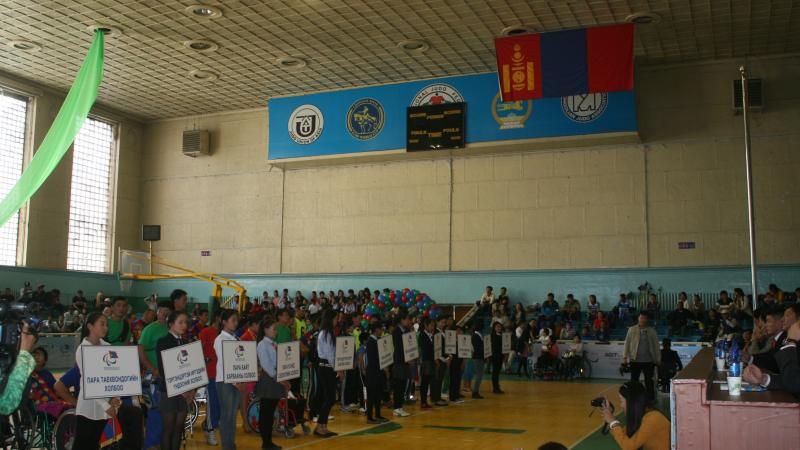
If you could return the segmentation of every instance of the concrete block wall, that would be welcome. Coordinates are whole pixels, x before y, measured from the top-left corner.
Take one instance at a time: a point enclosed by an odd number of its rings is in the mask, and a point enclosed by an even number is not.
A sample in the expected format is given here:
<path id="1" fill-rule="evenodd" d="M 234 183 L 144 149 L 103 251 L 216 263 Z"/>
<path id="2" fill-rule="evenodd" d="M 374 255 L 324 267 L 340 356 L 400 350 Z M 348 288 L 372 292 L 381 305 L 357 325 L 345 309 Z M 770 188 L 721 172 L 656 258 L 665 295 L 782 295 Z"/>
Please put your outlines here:
<path id="1" fill-rule="evenodd" d="M 642 145 L 533 150 L 521 145 L 516 152 L 493 155 L 296 169 L 283 172 L 267 164 L 267 111 L 250 111 L 148 123 L 143 145 L 141 218 L 145 222 L 162 224 L 164 233 L 156 248 L 163 256 L 194 268 L 225 273 L 330 273 L 524 270 L 641 267 L 683 267 L 745 264 L 748 257 L 741 118 L 731 110 L 731 83 L 738 75 L 736 60 L 679 66 L 640 68 L 637 75 L 637 96 Z M 766 109 L 752 115 L 754 175 L 760 263 L 800 263 L 800 194 L 798 148 L 800 113 L 800 56 L 747 61 L 752 75 L 764 79 Z M 180 155 L 180 132 L 192 126 L 212 130 L 212 156 L 193 159 Z M 695 242 L 695 249 L 679 250 L 678 242 Z M 200 250 L 211 250 L 212 257 L 200 257 Z"/>

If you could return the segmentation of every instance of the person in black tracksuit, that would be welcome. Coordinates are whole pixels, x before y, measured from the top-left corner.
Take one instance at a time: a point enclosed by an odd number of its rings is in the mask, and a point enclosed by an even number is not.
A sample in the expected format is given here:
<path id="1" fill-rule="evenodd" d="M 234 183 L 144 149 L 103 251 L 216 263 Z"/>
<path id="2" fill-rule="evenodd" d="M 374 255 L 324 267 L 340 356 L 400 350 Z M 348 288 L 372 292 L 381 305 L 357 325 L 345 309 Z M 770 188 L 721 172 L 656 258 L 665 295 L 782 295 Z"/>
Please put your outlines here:
<path id="1" fill-rule="evenodd" d="M 500 389 L 499 377 L 504 357 L 502 350 L 502 341 L 503 325 L 499 322 L 494 322 L 491 334 L 491 340 L 492 354 L 491 358 L 492 364 L 492 375 L 493 393 L 498 394 L 502 394 L 505 392 Z"/>
<path id="2" fill-rule="evenodd" d="M 394 409 L 393 414 L 399 417 L 405 417 L 409 415 L 403 408 L 405 398 L 405 394 L 410 376 L 410 369 L 409 364 L 405 361 L 403 339 L 403 335 L 411 330 L 410 325 L 410 320 L 406 312 L 400 312 L 397 319 L 397 325 L 392 334 L 392 338 L 394 350 L 393 355 L 392 376 Z"/>
<path id="3" fill-rule="evenodd" d="M 458 356 L 457 349 L 455 353 L 450 355 L 449 370 L 449 402 L 457 404 L 465 402 L 461 398 L 460 388 L 462 375 L 464 366 L 464 360 Z M 457 336 L 464 334 L 463 333 L 463 328 L 459 326 L 455 328 Z"/>
<path id="4" fill-rule="evenodd" d="M 367 422 L 371 424 L 387 422 L 389 420 L 382 416 L 380 411 L 385 379 L 384 371 L 380 367 L 380 361 L 378 347 L 378 338 L 382 335 L 383 329 L 380 322 L 373 322 L 370 326 L 371 332 L 366 345 L 366 365 L 367 413 Z"/>
<path id="5" fill-rule="evenodd" d="M 426 318 L 422 322 L 423 329 L 419 337 L 420 357 L 421 361 L 420 366 L 420 370 L 421 382 L 420 389 L 421 409 L 431 409 L 431 405 L 428 402 L 428 394 L 430 386 L 435 374 L 434 335 L 435 328 L 432 320 Z"/>
<path id="6" fill-rule="evenodd" d="M 185 344 L 181 337 L 185 334 L 188 327 L 188 316 L 185 311 L 172 311 L 169 316 L 167 322 L 169 329 L 169 333 L 157 341 L 157 361 L 159 372 L 158 386 L 161 396 L 159 407 L 161 411 L 162 425 L 161 449 L 168 450 L 178 450 L 184 435 L 184 425 L 188 411 L 188 399 L 194 398 L 194 390 L 170 397 L 167 394 L 162 353 L 163 351 Z"/>
<path id="7" fill-rule="evenodd" d="M 443 400 L 441 395 L 442 391 L 442 384 L 449 362 L 449 357 L 445 354 L 444 335 L 444 329 L 446 322 L 446 317 L 440 316 L 436 321 L 437 326 L 435 331 L 434 338 L 440 340 L 441 346 L 439 354 L 434 355 L 435 363 L 434 376 L 431 387 L 431 398 L 435 406 L 447 406 L 447 402 Z"/>
<path id="8" fill-rule="evenodd" d="M 478 320 L 473 327 L 473 333 L 471 337 L 473 352 L 473 356 L 472 356 L 474 368 L 472 391 L 472 399 L 480 399 L 484 398 L 479 392 L 481 382 L 483 377 L 485 360 L 484 355 L 484 351 L 483 338 L 480 333 L 482 326 Z"/>

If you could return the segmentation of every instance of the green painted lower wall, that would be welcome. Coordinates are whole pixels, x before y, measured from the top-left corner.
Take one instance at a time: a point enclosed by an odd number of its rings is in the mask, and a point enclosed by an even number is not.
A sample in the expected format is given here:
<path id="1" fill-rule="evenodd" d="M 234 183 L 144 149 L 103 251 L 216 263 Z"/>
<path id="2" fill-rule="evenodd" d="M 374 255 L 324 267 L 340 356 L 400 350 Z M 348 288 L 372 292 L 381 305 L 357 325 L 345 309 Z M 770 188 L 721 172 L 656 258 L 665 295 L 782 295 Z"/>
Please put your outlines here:
<path id="1" fill-rule="evenodd" d="M 748 267 L 740 266 L 721 267 L 643 268 L 575 270 L 455 272 L 291 275 L 229 275 L 245 286 L 252 297 L 264 291 L 287 288 L 292 292 L 299 289 L 307 295 L 313 290 L 362 289 L 366 287 L 373 289 L 411 287 L 428 293 L 433 299 L 442 304 L 467 303 L 477 300 L 487 285 L 508 287 L 512 302 L 532 303 L 542 301 L 548 292 L 554 292 L 560 300 L 569 292 L 584 301 L 588 294 L 595 294 L 602 305 L 614 304 L 620 292 L 636 291 L 639 285 L 647 281 L 656 289 L 660 288 L 667 292 L 707 292 L 740 287 L 749 292 L 750 276 Z M 82 289 L 90 299 L 100 290 L 107 294 L 122 294 L 134 299 L 134 305 L 153 292 L 165 297 L 175 288 L 185 289 L 196 302 L 205 302 L 211 294 L 211 284 L 193 280 L 165 280 L 150 282 L 135 282 L 130 292 L 122 292 L 116 275 L 13 267 L 0 267 L 0 289 L 10 287 L 18 291 L 25 281 L 31 281 L 32 285 L 42 284 L 62 290 L 62 301 L 68 301 L 76 290 Z M 774 283 L 785 290 L 793 290 L 800 285 L 800 265 L 765 265 L 758 268 L 759 290 L 763 291 L 769 283 Z"/>

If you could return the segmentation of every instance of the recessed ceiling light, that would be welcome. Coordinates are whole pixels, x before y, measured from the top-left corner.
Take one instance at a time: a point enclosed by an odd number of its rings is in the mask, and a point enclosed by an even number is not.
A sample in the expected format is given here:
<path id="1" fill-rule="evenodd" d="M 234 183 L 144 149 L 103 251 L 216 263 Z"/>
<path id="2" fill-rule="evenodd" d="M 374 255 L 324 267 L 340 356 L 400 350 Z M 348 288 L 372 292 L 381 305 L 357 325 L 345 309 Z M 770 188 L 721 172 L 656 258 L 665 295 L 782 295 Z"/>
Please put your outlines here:
<path id="1" fill-rule="evenodd" d="M 219 78 L 216 73 L 206 69 L 192 69 L 188 74 L 189 78 L 196 81 L 213 81 Z"/>
<path id="2" fill-rule="evenodd" d="M 94 35 L 98 31 L 103 32 L 106 37 L 117 37 L 123 35 L 122 31 L 119 27 L 110 25 L 94 23 L 87 26 L 87 30 Z"/>
<path id="3" fill-rule="evenodd" d="M 184 10 L 191 15 L 197 17 L 214 19 L 223 16 L 223 11 L 218 7 L 208 5 L 197 4 L 189 6 Z"/>
<path id="4" fill-rule="evenodd" d="M 422 40 L 414 39 L 404 40 L 398 43 L 397 47 L 403 50 L 408 53 L 412 53 L 417 54 L 423 53 L 430 48 L 428 43 Z"/>
<path id="5" fill-rule="evenodd" d="M 275 63 L 280 67 L 289 70 L 297 70 L 306 67 L 307 63 L 304 59 L 296 57 L 280 57 L 276 59 Z"/>
<path id="6" fill-rule="evenodd" d="M 203 53 L 209 53 L 218 50 L 219 46 L 215 43 L 211 41 L 205 40 L 191 40 L 183 42 L 183 46 L 188 49 Z"/>
<path id="7" fill-rule="evenodd" d="M 536 31 L 534 28 L 526 26 L 520 25 L 514 25 L 506 27 L 501 30 L 500 34 L 504 36 L 513 36 L 523 34 L 532 33 Z"/>
<path id="8" fill-rule="evenodd" d="M 656 13 L 647 11 L 645 12 L 639 12 L 628 15 L 625 19 L 626 22 L 628 22 L 642 25 L 659 23 L 661 20 L 661 16 Z"/>
<path id="9" fill-rule="evenodd" d="M 15 50 L 27 52 L 36 52 L 40 51 L 42 47 L 40 45 L 30 41 L 20 40 L 13 40 L 8 43 L 8 46 Z"/>

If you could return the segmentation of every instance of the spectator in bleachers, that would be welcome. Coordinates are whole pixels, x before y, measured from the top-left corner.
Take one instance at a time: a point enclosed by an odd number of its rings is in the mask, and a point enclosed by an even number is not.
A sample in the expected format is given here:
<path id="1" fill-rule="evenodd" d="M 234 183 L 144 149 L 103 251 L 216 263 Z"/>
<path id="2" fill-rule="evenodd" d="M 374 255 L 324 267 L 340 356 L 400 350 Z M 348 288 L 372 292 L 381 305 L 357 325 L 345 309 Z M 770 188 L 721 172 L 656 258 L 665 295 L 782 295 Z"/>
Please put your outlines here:
<path id="1" fill-rule="evenodd" d="M 36 289 L 31 296 L 31 301 L 37 302 L 41 304 L 50 304 L 50 295 L 45 290 L 45 285 L 39 285 Z"/>
<path id="2" fill-rule="evenodd" d="M 511 304 L 510 299 L 507 293 L 507 287 L 500 287 L 500 294 L 498 295 L 496 303 L 506 316 L 510 315 L 512 307 Z"/>
<path id="3" fill-rule="evenodd" d="M 668 324 L 668 336 L 671 337 L 676 334 L 680 336 L 686 336 L 688 333 L 688 327 L 691 316 L 691 314 L 684 306 L 684 301 L 679 299 L 676 310 L 670 312 L 667 318 Z"/>
<path id="4" fill-rule="evenodd" d="M 619 322 L 624 327 L 628 318 L 633 309 L 633 306 L 629 297 L 625 294 L 621 293 L 618 303 L 615 308 L 615 312 L 614 319 Z"/>
<path id="5" fill-rule="evenodd" d="M 746 296 L 741 288 L 734 288 L 734 299 L 733 303 L 736 317 L 740 320 L 753 317 L 752 302 L 750 296 Z"/>
<path id="6" fill-rule="evenodd" d="M 701 340 L 707 342 L 714 342 L 717 338 L 719 334 L 721 323 L 717 309 L 712 309 L 708 311 L 708 317 L 706 320 L 703 336 L 702 336 Z"/>
<path id="7" fill-rule="evenodd" d="M 595 295 L 591 293 L 588 297 L 587 310 L 587 321 L 592 322 L 596 317 L 599 310 L 600 306 Z"/>
<path id="8" fill-rule="evenodd" d="M 593 338 L 590 327 L 587 323 L 587 325 L 584 325 L 580 333 L 582 340 L 589 340 L 593 339 Z"/>
<path id="9" fill-rule="evenodd" d="M 478 303 L 481 310 L 484 314 L 489 312 L 492 304 L 494 304 L 495 300 L 495 296 L 494 295 L 492 286 L 487 286 Z"/>
<path id="10" fill-rule="evenodd" d="M 697 323 L 697 322 L 702 325 L 697 328 L 704 328 L 706 317 L 706 311 L 705 306 L 702 300 L 698 294 L 693 295 L 691 306 L 689 308 L 692 315 L 693 320 Z M 678 298 L 686 299 L 686 293 L 682 291 Z"/>
<path id="11" fill-rule="evenodd" d="M 660 305 L 657 299 L 656 294 L 652 293 L 648 296 L 648 301 L 645 306 L 645 310 L 648 314 L 651 317 L 655 320 L 657 320 L 660 314 Z"/>
<path id="12" fill-rule="evenodd" d="M 101 291 L 100 291 L 96 293 L 94 307 L 97 310 L 102 310 L 103 304 L 105 300 L 105 294 Z"/>
<path id="13" fill-rule="evenodd" d="M 576 335 L 576 332 L 572 325 L 572 322 L 568 321 L 565 325 L 561 330 L 560 335 L 560 339 L 563 340 L 569 340 L 573 339 Z"/>
<path id="14" fill-rule="evenodd" d="M 732 310 L 733 306 L 733 302 L 726 290 L 722 290 L 719 295 L 717 302 L 716 308 L 721 315 Z"/>
<path id="15" fill-rule="evenodd" d="M 562 309 L 562 313 L 565 320 L 570 321 L 580 321 L 580 305 L 578 301 L 574 298 L 573 294 L 568 294 L 564 305 Z"/>
<path id="16" fill-rule="evenodd" d="M 559 309 L 558 303 L 555 300 L 553 293 L 548 293 L 546 298 L 541 307 L 541 314 L 539 317 L 538 328 L 551 327 L 556 323 L 557 316 Z"/>
<path id="17" fill-rule="evenodd" d="M 514 305 L 514 310 L 512 314 L 512 321 L 515 323 L 526 322 L 526 313 L 524 308 L 520 302 Z"/>
<path id="18" fill-rule="evenodd" d="M 0 301 L 12 302 L 15 301 L 15 297 L 11 288 L 5 288 L 4 294 L 0 295 Z"/>
<path id="19" fill-rule="evenodd" d="M 783 304 L 785 297 L 785 293 L 775 284 L 770 284 L 768 288 L 768 292 L 775 300 L 779 305 Z"/>

